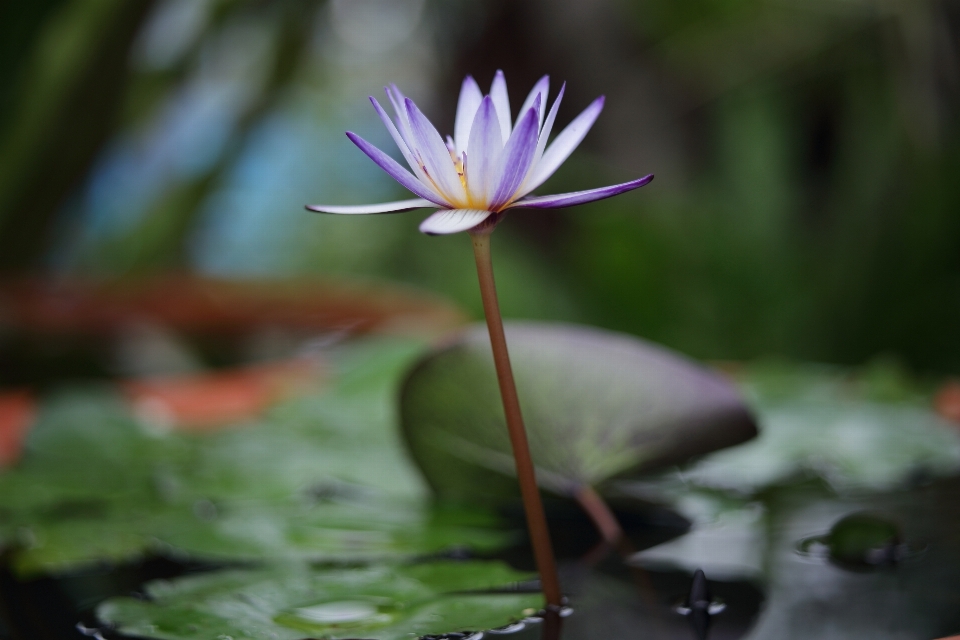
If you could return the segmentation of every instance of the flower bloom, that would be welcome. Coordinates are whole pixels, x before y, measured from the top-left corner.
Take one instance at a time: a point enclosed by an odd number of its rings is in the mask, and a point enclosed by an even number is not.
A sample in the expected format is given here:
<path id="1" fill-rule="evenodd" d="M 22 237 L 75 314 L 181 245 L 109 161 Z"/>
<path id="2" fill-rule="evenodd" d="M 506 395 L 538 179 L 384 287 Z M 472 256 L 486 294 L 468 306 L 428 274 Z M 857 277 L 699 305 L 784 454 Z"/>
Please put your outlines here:
<path id="1" fill-rule="evenodd" d="M 590 190 L 544 196 L 528 195 L 550 177 L 580 143 L 602 110 L 605 97 L 598 97 L 556 137 L 551 145 L 547 144 L 565 88 L 561 89 L 549 112 L 545 114 L 549 85 L 549 77 L 542 77 L 530 91 L 513 125 L 504 74 L 497 70 L 489 95 L 484 96 L 475 80 L 469 75 L 463 82 L 456 114 L 454 136 L 444 139 L 413 102 L 392 85 L 385 90 L 397 116 L 393 122 L 374 97 L 369 99 L 410 167 L 412 173 L 382 151 L 351 131 L 345 135 L 400 184 L 419 197 L 415 199 L 370 205 L 348 206 L 307 205 L 311 211 L 336 214 L 367 214 L 390 213 L 428 207 L 440 207 L 420 225 L 420 231 L 429 234 L 449 234 L 471 229 L 490 219 L 495 223 L 503 212 L 512 208 L 560 208 L 607 198 L 645 185 L 653 179 L 653 174 L 629 182 Z"/>

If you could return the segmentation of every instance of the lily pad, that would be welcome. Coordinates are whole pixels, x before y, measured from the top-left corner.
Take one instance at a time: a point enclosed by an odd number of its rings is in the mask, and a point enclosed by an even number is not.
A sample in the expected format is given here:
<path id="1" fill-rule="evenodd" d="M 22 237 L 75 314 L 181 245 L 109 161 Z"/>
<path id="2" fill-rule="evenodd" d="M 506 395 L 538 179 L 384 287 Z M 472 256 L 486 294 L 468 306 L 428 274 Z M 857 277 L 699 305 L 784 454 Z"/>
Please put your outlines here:
<path id="1" fill-rule="evenodd" d="M 615 477 L 645 472 L 739 443 L 756 436 L 755 423 L 734 386 L 721 376 L 675 353 L 633 337 L 586 327 L 533 323 L 507 323 L 506 334 L 539 482 L 544 488 L 563 495 L 582 485 L 597 485 Z M 477 324 L 454 343 L 423 358 L 406 378 L 401 391 L 401 420 L 408 447 L 433 488 L 443 497 L 464 501 L 479 499 L 494 502 L 517 495 L 512 457 L 486 328 Z"/>
<path id="2" fill-rule="evenodd" d="M 823 478 L 835 491 L 885 491 L 900 488 L 914 480 L 951 476 L 960 472 L 960 429 L 935 414 L 930 398 L 905 384 L 891 385 L 880 369 L 849 370 L 811 365 L 753 365 L 740 373 L 743 389 L 758 414 L 762 430 L 759 438 L 738 448 L 709 455 L 682 473 L 683 486 L 695 485 L 750 495 L 774 486 L 809 477 Z"/>
<path id="3" fill-rule="evenodd" d="M 444 509 L 430 505 L 422 500 L 345 500 L 315 504 L 227 504 L 207 523 L 184 525 L 173 519 L 158 524 L 157 533 L 166 551 L 211 560 L 307 559 L 316 561 L 375 560 L 393 561 L 418 554 L 426 554 L 466 546 L 479 551 L 495 550 L 510 542 L 511 533 L 494 528 L 497 520 L 482 512 Z"/>
<path id="4" fill-rule="evenodd" d="M 450 562 L 446 561 L 394 567 L 378 566 L 344 569 L 289 565 L 253 570 L 234 570 L 151 583 L 146 588 L 149 601 L 118 597 L 101 604 L 96 613 L 102 621 L 115 626 L 121 633 L 164 640 L 205 640 L 212 638 L 298 640 L 307 636 L 327 639 L 360 637 L 381 640 L 407 640 L 418 635 L 484 630 L 514 623 L 534 613 L 542 604 L 542 595 L 510 589 L 511 584 L 530 577 L 494 561 Z"/>
<path id="5" fill-rule="evenodd" d="M 494 528 L 496 520 L 481 512 L 434 508 L 414 467 L 404 455 L 396 424 L 394 393 L 400 374 L 423 347 L 420 341 L 378 339 L 345 347 L 333 356 L 337 369 L 336 382 L 308 396 L 282 403 L 258 422 L 210 435 L 158 432 L 137 421 L 116 391 L 106 387 L 76 388 L 43 402 L 37 426 L 30 432 L 25 455 L 17 466 L 0 472 L 0 545 L 12 548 L 11 563 L 21 573 L 58 572 L 97 562 L 130 560 L 156 552 L 212 560 L 343 559 L 394 559 L 463 545 L 485 550 L 503 545 L 511 534 Z"/>

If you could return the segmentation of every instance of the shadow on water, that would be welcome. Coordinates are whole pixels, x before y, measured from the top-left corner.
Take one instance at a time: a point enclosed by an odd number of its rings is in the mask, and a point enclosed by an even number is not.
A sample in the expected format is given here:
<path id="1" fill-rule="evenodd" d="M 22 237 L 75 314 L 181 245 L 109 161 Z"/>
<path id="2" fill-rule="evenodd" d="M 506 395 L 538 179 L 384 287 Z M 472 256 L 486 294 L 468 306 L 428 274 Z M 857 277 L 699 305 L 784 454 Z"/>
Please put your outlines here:
<path id="1" fill-rule="evenodd" d="M 219 569 L 222 565 L 189 562 L 161 557 L 154 557 L 132 563 L 104 565 L 55 576 L 47 575 L 24 579 L 16 577 L 6 563 L 0 564 L 0 638 L 12 640 L 79 640 L 90 637 L 98 630 L 99 623 L 94 614 L 95 606 L 109 597 L 124 595 L 143 596 L 140 588 L 151 580 L 174 578 L 190 574 Z"/>

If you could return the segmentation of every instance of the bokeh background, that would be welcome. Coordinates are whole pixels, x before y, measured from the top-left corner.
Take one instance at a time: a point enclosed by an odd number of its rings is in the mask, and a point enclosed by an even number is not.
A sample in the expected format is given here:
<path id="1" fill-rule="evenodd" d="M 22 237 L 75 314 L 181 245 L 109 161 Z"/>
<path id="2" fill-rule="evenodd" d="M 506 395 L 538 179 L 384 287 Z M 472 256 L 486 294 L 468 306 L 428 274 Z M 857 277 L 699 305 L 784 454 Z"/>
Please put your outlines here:
<path id="1" fill-rule="evenodd" d="M 480 310 L 468 238 L 420 236 L 417 213 L 347 219 L 307 213 L 305 202 L 358 203 L 403 197 L 402 191 L 342 135 L 348 128 L 389 150 L 393 146 L 365 98 L 394 81 L 445 131 L 450 132 L 460 80 L 470 72 L 486 87 L 497 68 L 504 69 L 515 106 L 542 73 L 569 84 L 558 124 L 566 124 L 598 94 L 607 94 L 607 108 L 582 146 L 541 192 L 587 188 L 656 173 L 651 186 L 615 199 L 558 212 L 516 212 L 498 229 L 494 247 L 505 316 L 584 322 L 642 335 L 700 358 L 741 360 L 762 356 L 841 363 L 886 359 L 919 372 L 947 373 L 960 371 L 960 2 L 945 0 L 490 0 L 34 0 L 0 5 L 0 269 L 4 278 L 32 274 L 110 278 L 176 273 L 249 278 L 333 275 L 407 282 L 448 296 L 479 318 Z"/>

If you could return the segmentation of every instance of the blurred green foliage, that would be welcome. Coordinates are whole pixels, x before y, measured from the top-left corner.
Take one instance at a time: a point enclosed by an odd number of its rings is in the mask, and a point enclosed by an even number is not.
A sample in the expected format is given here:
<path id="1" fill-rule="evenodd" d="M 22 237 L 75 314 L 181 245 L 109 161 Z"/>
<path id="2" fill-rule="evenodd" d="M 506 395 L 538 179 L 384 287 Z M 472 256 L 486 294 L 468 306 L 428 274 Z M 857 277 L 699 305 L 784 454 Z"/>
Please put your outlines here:
<path id="1" fill-rule="evenodd" d="M 510 534 L 492 528 L 497 520 L 483 511 L 429 507 L 426 488 L 402 450 L 393 400 L 399 376 L 422 349 L 422 342 L 405 339 L 373 339 L 342 348 L 335 359 L 338 381 L 326 389 L 281 403 L 260 419 L 214 434 L 184 434 L 162 429 L 136 418 L 120 397 L 106 389 L 76 388 L 49 399 L 29 436 L 23 462 L 0 474 L 0 543 L 11 566 L 21 575 L 64 572 L 107 561 L 127 562 L 152 554 L 217 561 L 386 561 L 443 551 L 459 544 L 486 551 L 510 542 Z"/>
<path id="2" fill-rule="evenodd" d="M 682 193 L 659 193 L 636 203 L 615 201 L 570 219 L 577 228 L 574 241 L 588 243 L 576 264 L 599 322 L 638 332 L 711 358 L 740 357 L 767 352 L 832 361 L 860 361 L 887 351 L 920 366 L 955 370 L 960 346 L 952 328 L 960 317 L 958 245 L 960 241 L 960 148 L 956 125 L 956 70 L 932 52 L 909 50 L 956 46 L 956 28 L 944 21 L 951 3 L 914 3 L 910 5 L 823 2 L 801 7 L 773 2 L 705 3 L 685 4 L 645 2 L 643 21 L 666 69 L 695 86 L 702 129 L 700 165 Z"/>
<path id="3" fill-rule="evenodd" d="M 531 82 L 543 72 L 570 83 L 560 120 L 566 122 L 597 93 L 608 93 L 607 111 L 583 147 L 543 191 L 583 188 L 654 171 L 655 183 L 638 193 L 560 213 L 513 213 L 497 235 L 496 260 L 507 315 L 583 321 L 643 335 L 699 357 L 740 359 L 768 353 L 835 362 L 859 362 L 884 353 L 917 368 L 951 372 L 960 367 L 960 160 L 957 118 L 960 101 L 960 5 L 955 1 L 820 0 L 800 4 L 769 0 L 605 0 L 597 5 L 570 0 L 468 2 L 403 0 L 212 0 L 127 3 L 104 0 L 51 0 L 5 4 L 0 18 L 0 270 L 109 275 L 141 274 L 170 269 L 266 275 L 320 272 L 402 279 L 443 292 L 480 314 L 466 239 L 419 237 L 416 214 L 360 220 L 313 217 L 300 209 L 308 201 L 360 202 L 403 195 L 341 136 L 350 128 L 389 148 L 389 141 L 362 98 L 397 80 L 440 123 L 452 121 L 456 86 L 467 71 L 486 83 L 497 66 L 505 68 L 517 104 Z M 369 3 L 392 10 L 362 14 Z"/>

